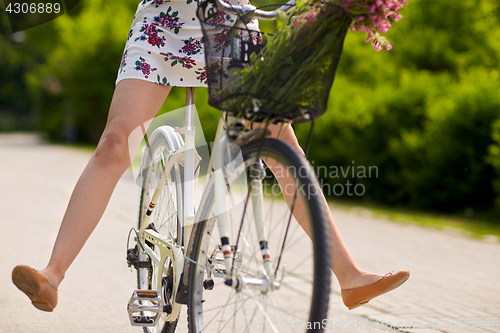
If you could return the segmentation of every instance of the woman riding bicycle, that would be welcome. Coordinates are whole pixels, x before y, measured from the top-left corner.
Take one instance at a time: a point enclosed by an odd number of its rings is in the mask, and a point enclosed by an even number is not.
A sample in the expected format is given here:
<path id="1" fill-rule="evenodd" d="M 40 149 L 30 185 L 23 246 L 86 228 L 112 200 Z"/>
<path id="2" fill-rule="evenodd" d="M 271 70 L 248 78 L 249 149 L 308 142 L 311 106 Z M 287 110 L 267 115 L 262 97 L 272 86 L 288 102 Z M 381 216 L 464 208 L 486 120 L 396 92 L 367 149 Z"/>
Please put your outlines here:
<path id="1" fill-rule="evenodd" d="M 17 266 L 13 271 L 13 283 L 29 297 L 36 308 L 45 311 L 52 311 L 57 303 L 57 290 L 67 271 L 102 217 L 116 184 L 130 164 L 129 145 L 139 146 L 140 142 L 128 142 L 132 131 L 153 118 L 163 104 L 173 86 L 186 87 L 206 87 L 205 63 L 201 29 L 195 13 L 199 2 L 190 0 L 142 0 L 139 5 L 128 36 L 120 66 L 106 126 L 95 151 L 75 187 L 62 222 L 49 263 L 44 269 L 38 271 L 26 266 Z M 407 271 L 392 272 L 385 275 L 366 272 L 358 266 L 346 248 L 329 209 L 326 209 L 330 226 L 332 269 L 340 284 L 344 304 L 350 309 L 357 307 L 405 282 L 410 275 Z M 278 137 L 303 153 L 291 126 L 276 124 L 270 126 L 271 137 Z M 231 16 L 225 16 L 223 20 L 230 20 Z M 323 196 L 324 205 L 328 204 Z"/>

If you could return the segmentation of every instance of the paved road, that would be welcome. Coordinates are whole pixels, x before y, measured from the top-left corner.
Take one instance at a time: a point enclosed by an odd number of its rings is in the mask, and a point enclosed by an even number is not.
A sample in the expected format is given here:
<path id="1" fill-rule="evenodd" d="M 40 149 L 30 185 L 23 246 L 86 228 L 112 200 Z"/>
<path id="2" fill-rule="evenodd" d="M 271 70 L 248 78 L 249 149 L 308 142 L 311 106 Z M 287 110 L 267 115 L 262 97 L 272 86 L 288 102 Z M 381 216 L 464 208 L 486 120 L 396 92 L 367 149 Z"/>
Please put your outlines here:
<path id="1" fill-rule="evenodd" d="M 55 311 L 49 314 L 37 311 L 10 281 L 11 269 L 18 264 L 27 264 L 39 268 L 46 264 L 72 189 L 89 158 L 89 153 L 64 147 L 44 144 L 35 137 L 23 135 L 0 135 L 0 254 L 0 332 L 142 332 L 129 324 L 125 306 L 135 285 L 135 274 L 126 266 L 124 258 L 128 230 L 135 224 L 136 202 L 138 191 L 130 173 L 126 173 L 120 181 L 102 221 L 69 271 L 60 289 L 59 305 Z M 399 331 L 412 332 L 500 332 L 494 325 L 500 325 L 500 244 L 483 242 L 416 226 L 397 224 L 371 217 L 361 211 L 342 211 L 332 206 L 335 217 L 347 244 L 358 263 L 367 270 L 382 272 L 402 268 L 411 270 L 411 278 L 403 287 L 356 310 L 348 311 L 341 302 L 338 284 L 334 281 L 330 307 L 331 328 L 347 332 L 375 332 L 391 330 L 390 326 L 407 326 Z M 178 332 L 187 332 L 186 324 L 180 322 Z"/>

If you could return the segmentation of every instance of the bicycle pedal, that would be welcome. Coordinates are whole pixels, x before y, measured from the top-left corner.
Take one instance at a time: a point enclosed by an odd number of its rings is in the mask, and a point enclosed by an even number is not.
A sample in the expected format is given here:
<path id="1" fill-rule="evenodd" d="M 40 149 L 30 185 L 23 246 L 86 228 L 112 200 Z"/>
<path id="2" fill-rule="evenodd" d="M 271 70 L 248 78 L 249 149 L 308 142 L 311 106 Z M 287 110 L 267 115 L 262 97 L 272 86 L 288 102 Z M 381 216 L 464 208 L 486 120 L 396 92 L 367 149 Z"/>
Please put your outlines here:
<path id="1" fill-rule="evenodd" d="M 156 326 L 163 310 L 163 302 L 160 294 L 158 291 L 148 290 L 135 290 L 128 303 L 127 308 L 131 325 L 136 326 Z"/>

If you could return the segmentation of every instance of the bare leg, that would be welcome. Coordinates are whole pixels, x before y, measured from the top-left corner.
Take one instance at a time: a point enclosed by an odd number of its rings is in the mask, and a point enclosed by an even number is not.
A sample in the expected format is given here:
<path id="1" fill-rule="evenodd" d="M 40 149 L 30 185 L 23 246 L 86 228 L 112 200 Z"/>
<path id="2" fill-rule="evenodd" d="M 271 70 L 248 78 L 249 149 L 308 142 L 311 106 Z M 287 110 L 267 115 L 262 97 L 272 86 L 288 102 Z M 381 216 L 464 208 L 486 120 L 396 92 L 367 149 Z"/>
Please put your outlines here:
<path id="1" fill-rule="evenodd" d="M 114 93 L 106 126 L 95 152 L 82 174 L 73 192 L 59 231 L 49 263 L 45 269 L 39 272 L 48 280 L 50 284 L 57 288 L 63 279 L 67 270 L 78 254 L 102 217 L 116 184 L 127 168 L 130 163 L 129 152 L 129 135 L 136 128 L 154 117 L 170 92 L 171 87 L 158 85 L 150 82 L 132 79 L 128 79 L 119 82 Z M 140 142 L 131 143 L 139 148 Z"/>
<path id="2" fill-rule="evenodd" d="M 332 269 L 337 278 L 342 289 L 346 289 L 358 287 L 370 284 L 380 279 L 384 275 L 368 273 L 364 271 L 359 267 L 350 254 L 341 236 L 324 196 L 321 197 L 327 207 L 326 211 L 328 216 L 330 228 L 332 259 Z M 272 137 L 279 138 L 296 148 L 300 153 L 305 154 L 300 146 L 294 133 L 293 128 L 289 125 L 282 125 L 278 124 L 269 126 Z M 275 161 L 270 160 L 266 160 L 266 164 L 276 176 L 281 188 L 288 188 L 287 185 L 291 185 L 290 188 L 294 187 L 295 181 L 292 177 L 287 177 L 286 172 L 274 170 L 277 166 Z M 299 217 L 305 213 L 304 203 L 299 200 L 295 203 L 294 212 L 294 216 L 305 231 L 311 236 L 309 226 L 306 219 Z M 295 191 L 283 191 L 284 199 L 290 204 L 293 200 Z"/>

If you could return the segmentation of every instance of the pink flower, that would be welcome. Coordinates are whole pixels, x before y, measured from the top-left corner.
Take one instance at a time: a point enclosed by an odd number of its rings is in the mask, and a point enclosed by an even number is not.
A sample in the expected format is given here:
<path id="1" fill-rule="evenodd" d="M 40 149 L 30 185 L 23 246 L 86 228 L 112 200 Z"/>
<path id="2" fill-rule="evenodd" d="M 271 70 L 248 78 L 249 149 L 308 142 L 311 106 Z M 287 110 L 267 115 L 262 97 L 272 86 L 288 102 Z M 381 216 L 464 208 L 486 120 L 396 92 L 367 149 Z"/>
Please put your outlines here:
<path id="1" fill-rule="evenodd" d="M 379 29 L 380 32 L 385 33 L 386 33 L 391 26 L 391 24 L 390 23 L 386 23 L 382 25 L 381 25 Z"/>
<path id="2" fill-rule="evenodd" d="M 372 42 L 372 46 L 374 47 L 376 51 L 381 51 L 382 49 L 381 43 L 375 39 Z"/>
<path id="3" fill-rule="evenodd" d="M 362 31 L 368 33 L 367 41 L 371 40 L 374 48 L 379 52 L 385 46 L 389 51 L 392 47 L 386 39 L 378 33 L 386 33 L 392 25 L 391 22 L 396 22 L 403 17 L 399 12 L 408 1 L 406 0 L 333 0 L 333 2 L 341 6 L 346 10 L 350 12 L 354 19 L 350 29 L 354 31 Z"/>

